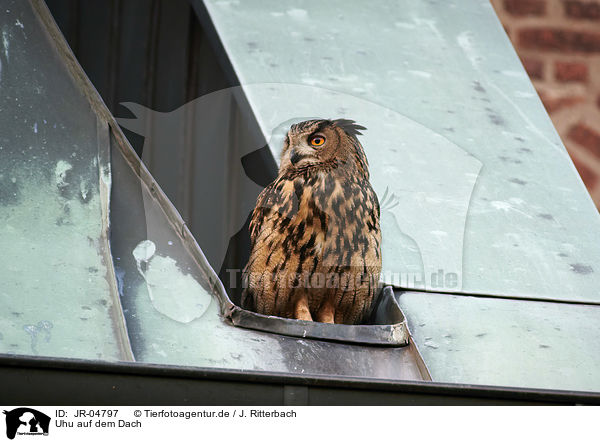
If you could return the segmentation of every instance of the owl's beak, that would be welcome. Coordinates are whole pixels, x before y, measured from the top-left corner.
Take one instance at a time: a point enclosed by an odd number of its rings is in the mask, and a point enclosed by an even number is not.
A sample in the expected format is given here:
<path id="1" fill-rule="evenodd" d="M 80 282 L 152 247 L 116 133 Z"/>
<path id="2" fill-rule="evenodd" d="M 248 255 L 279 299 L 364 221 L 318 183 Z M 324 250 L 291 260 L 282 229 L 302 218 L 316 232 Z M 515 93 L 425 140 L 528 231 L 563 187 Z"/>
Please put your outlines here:
<path id="1" fill-rule="evenodd" d="M 294 149 L 293 148 L 290 156 L 290 160 L 292 164 L 292 165 L 296 165 L 296 163 L 302 159 L 302 155 L 301 155 Z"/>

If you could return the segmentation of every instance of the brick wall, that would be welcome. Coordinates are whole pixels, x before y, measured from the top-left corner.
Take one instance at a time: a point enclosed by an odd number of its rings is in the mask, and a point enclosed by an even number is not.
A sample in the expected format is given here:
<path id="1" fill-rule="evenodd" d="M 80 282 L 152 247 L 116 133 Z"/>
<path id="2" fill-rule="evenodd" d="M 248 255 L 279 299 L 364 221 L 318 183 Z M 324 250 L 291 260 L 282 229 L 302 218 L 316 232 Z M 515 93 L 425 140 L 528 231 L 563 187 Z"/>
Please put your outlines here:
<path id="1" fill-rule="evenodd" d="M 494 7 L 559 133 L 597 206 L 600 207 L 600 0 L 490 0 Z"/>

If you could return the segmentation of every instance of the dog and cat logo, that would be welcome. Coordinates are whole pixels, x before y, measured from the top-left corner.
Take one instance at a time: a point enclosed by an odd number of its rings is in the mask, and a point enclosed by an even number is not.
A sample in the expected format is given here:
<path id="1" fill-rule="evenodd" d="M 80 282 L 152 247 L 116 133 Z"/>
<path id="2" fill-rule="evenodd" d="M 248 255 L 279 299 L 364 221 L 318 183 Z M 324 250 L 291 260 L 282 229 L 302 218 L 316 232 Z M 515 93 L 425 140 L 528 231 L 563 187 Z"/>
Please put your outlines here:
<path id="1" fill-rule="evenodd" d="M 17 408 L 10 411 L 4 411 L 6 423 L 6 436 L 10 439 L 14 439 L 16 435 L 23 436 L 21 435 L 30 436 L 41 435 L 48 436 L 51 418 L 45 414 L 35 409 L 21 407 L 23 408 Z"/>

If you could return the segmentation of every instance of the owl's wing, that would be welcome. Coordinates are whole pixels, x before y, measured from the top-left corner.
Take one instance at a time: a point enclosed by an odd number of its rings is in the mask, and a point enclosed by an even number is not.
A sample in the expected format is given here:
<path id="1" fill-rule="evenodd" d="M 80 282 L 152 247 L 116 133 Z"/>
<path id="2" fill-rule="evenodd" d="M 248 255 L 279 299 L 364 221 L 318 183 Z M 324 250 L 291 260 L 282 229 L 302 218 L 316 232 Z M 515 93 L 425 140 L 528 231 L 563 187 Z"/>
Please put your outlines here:
<path id="1" fill-rule="evenodd" d="M 269 195 L 272 191 L 272 184 L 263 189 L 263 191 L 259 195 L 257 199 L 257 204 L 253 211 L 249 226 L 251 241 L 252 246 L 254 246 L 258 235 L 262 227 L 263 222 L 265 218 L 265 202 L 269 200 Z"/>
<path id="2" fill-rule="evenodd" d="M 376 194 L 369 181 L 366 179 L 362 186 L 364 190 L 366 195 L 367 207 L 370 213 L 372 213 L 372 221 L 376 226 L 379 230 L 380 216 L 380 205 Z"/>
<path id="3" fill-rule="evenodd" d="M 252 245 L 254 247 L 256 241 L 266 221 L 273 225 L 278 223 L 275 218 L 290 217 L 290 211 L 298 207 L 296 195 L 283 191 L 291 182 L 281 177 L 279 177 L 263 190 L 258 196 L 256 206 L 252 214 L 249 227 Z"/>

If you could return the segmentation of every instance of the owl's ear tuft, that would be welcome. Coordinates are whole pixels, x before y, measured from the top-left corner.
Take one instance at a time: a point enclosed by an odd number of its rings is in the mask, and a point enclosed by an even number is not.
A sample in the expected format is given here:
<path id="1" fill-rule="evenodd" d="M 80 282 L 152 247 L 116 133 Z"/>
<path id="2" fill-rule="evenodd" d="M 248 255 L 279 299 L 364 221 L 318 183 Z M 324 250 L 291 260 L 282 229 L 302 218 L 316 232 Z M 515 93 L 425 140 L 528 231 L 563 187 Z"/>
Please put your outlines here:
<path id="1" fill-rule="evenodd" d="M 331 122 L 336 126 L 344 130 L 348 135 L 356 137 L 358 135 L 363 135 L 360 131 L 368 129 L 363 126 L 356 124 L 354 120 L 342 119 L 336 119 Z"/>

